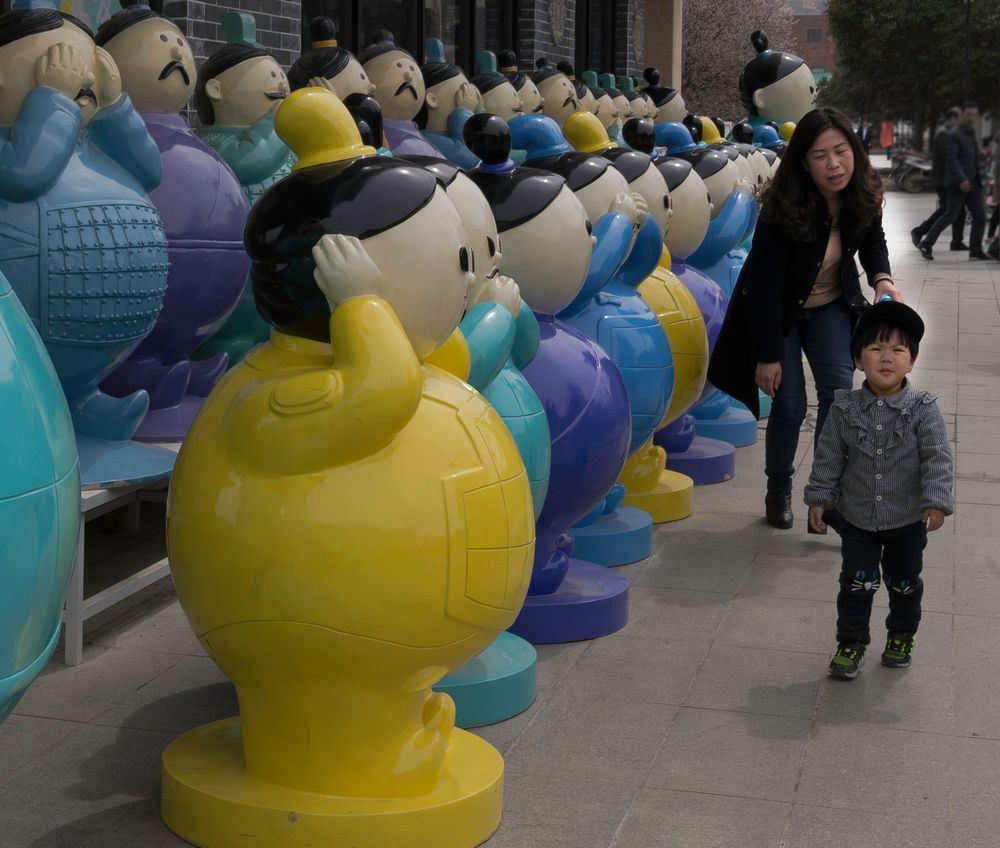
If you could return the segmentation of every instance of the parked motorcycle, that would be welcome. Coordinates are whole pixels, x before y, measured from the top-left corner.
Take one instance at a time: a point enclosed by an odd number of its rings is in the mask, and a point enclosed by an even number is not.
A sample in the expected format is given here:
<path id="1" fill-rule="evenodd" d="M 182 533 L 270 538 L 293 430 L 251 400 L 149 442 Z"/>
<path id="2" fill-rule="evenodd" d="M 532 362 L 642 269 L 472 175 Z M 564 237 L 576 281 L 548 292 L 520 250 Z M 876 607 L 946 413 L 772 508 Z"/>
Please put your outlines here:
<path id="1" fill-rule="evenodd" d="M 932 166 L 930 157 L 920 152 L 909 150 L 901 150 L 893 153 L 893 165 L 890 176 L 896 187 L 903 191 L 914 193 L 922 192 L 931 190 L 931 174 Z"/>

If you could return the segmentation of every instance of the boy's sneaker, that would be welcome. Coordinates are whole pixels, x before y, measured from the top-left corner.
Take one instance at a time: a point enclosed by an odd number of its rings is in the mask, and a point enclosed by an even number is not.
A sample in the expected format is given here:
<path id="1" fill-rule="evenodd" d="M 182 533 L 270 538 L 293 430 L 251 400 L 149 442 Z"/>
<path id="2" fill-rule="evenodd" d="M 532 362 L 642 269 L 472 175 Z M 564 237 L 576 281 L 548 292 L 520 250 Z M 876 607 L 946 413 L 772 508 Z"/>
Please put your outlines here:
<path id="1" fill-rule="evenodd" d="M 829 665 L 829 675 L 833 677 L 852 679 L 856 677 L 864 664 L 866 645 L 859 643 L 845 642 L 840 643 Z"/>
<path id="2" fill-rule="evenodd" d="M 915 635 L 911 633 L 903 633 L 889 632 L 886 645 L 881 657 L 881 662 L 883 666 L 895 668 L 905 668 L 910 666 Z"/>

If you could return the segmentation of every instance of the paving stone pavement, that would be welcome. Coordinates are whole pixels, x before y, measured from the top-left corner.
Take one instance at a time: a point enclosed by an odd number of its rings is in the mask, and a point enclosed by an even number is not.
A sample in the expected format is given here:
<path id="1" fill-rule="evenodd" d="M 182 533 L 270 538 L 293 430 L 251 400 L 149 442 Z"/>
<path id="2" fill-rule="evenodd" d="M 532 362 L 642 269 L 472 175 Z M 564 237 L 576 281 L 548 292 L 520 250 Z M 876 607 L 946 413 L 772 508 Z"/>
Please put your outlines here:
<path id="1" fill-rule="evenodd" d="M 653 557 L 622 569 L 631 581 L 631 623 L 618 634 L 594 642 L 540 647 L 538 700 L 524 715 L 478 731 L 501 750 L 507 762 L 504 820 L 489 848 L 995 848 L 1000 842 L 1000 551 L 1000 267 L 938 249 L 936 261 L 924 262 L 910 244 L 908 230 L 931 209 L 932 196 L 889 194 L 886 221 L 896 280 L 928 325 L 913 381 L 936 392 L 956 442 L 958 513 L 931 537 L 927 553 L 925 614 L 912 668 L 898 672 L 872 663 L 855 682 L 830 681 L 823 675 L 834 635 L 838 547 L 836 537 L 807 536 L 799 495 L 811 461 L 808 439 L 803 436 L 796 492 L 797 524 L 791 531 L 772 530 L 762 523 L 762 444 L 739 450 L 737 477 L 723 485 L 698 488 L 692 518 L 656 529 Z M 0 845 L 11 848 L 173 848 L 185 844 L 167 831 L 158 817 L 159 761 L 163 746 L 183 730 L 236 712 L 235 692 L 196 642 L 170 589 L 160 586 L 142 605 L 88 635 L 84 665 L 66 669 L 58 656 L 0 729 Z"/>

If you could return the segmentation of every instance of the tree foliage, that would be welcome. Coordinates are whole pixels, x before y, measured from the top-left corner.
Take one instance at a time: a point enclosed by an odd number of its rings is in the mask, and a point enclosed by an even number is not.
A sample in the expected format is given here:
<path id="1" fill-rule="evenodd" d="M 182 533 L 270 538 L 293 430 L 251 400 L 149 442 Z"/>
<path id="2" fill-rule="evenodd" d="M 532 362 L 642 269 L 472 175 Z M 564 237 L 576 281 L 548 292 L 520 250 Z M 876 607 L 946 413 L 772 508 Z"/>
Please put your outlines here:
<path id="1" fill-rule="evenodd" d="M 837 52 L 837 72 L 833 80 L 820 88 L 820 103 L 835 105 L 852 114 L 912 120 L 915 129 L 914 138 L 918 141 L 926 124 L 933 123 L 946 108 L 968 98 L 978 101 L 982 112 L 1000 110 L 1000 0 L 968 0 L 969 27 L 966 31 L 966 0 L 829 0 L 827 13 Z M 969 61 L 968 86 L 965 79 L 966 47 Z"/>
<path id="2" fill-rule="evenodd" d="M 682 94 L 690 111 L 737 120 L 746 114 L 739 97 L 738 80 L 742 67 L 756 54 L 750 42 L 750 34 L 758 28 L 767 32 L 772 49 L 795 53 L 796 49 L 793 32 L 793 16 L 787 3 L 779 0 L 683 0 L 683 39 Z"/>

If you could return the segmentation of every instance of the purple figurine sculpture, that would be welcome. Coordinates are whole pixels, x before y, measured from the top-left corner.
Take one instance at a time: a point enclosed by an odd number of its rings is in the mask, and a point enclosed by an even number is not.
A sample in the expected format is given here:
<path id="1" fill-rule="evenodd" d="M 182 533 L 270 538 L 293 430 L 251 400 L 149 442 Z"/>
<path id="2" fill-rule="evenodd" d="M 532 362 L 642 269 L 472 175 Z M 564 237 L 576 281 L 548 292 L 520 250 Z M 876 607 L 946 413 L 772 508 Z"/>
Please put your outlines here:
<path id="1" fill-rule="evenodd" d="M 213 149 L 200 140 L 178 112 L 188 99 L 196 79 L 192 50 L 178 28 L 143 4 L 126 0 L 124 9 L 100 26 L 95 40 L 114 57 L 123 77 L 123 87 L 141 114 L 163 158 L 163 181 L 150 195 L 161 215 L 168 239 L 170 268 L 163 308 L 154 329 L 126 361 L 101 384 L 108 393 L 123 396 L 144 387 L 150 394 L 150 410 L 134 438 L 146 441 L 180 441 L 204 399 L 224 373 L 229 358 L 225 352 L 194 363 L 189 356 L 222 325 L 240 298 L 250 264 L 241 240 L 249 206 L 237 178 Z"/>

